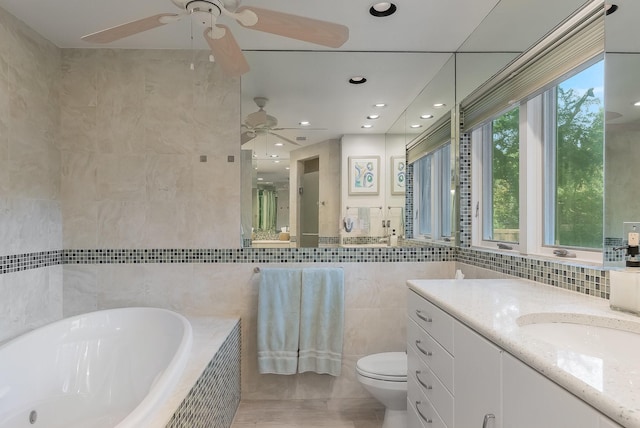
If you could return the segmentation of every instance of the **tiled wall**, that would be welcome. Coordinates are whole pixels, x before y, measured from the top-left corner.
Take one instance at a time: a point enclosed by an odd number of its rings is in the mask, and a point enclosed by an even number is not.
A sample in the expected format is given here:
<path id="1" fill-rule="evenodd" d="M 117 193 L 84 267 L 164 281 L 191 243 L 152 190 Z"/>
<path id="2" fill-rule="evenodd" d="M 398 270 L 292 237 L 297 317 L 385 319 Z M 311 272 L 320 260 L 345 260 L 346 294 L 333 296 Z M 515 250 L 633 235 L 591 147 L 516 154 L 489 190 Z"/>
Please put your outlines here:
<path id="1" fill-rule="evenodd" d="M 240 379 L 241 347 L 241 335 L 240 324 L 237 324 L 214 356 L 175 413 L 167 425 L 167 428 L 229 428 L 232 423 L 241 398 Z"/>
<path id="2" fill-rule="evenodd" d="M 0 342 L 30 329 L 60 318 L 62 314 L 62 267 L 59 266 L 62 246 L 62 226 L 60 202 L 60 154 L 58 148 L 58 82 L 60 74 L 60 50 L 0 8 L 0 273 L 0 328 Z"/>

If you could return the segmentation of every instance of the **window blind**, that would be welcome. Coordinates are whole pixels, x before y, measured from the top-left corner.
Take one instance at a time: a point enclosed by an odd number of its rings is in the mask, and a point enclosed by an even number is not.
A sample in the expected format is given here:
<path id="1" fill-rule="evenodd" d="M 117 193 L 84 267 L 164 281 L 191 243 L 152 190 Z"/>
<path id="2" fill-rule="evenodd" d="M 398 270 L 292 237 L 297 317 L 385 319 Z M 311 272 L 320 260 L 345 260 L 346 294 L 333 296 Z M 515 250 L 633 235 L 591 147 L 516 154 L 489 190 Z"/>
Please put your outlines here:
<path id="1" fill-rule="evenodd" d="M 593 1 L 570 17 L 553 30 L 532 49 L 524 53 L 461 102 L 464 120 L 463 129 L 466 132 L 500 113 L 514 103 L 518 102 L 551 86 L 568 73 L 604 53 L 604 22 L 605 12 L 603 2 Z"/>
<path id="2" fill-rule="evenodd" d="M 441 118 L 412 143 L 409 144 L 407 150 L 407 161 L 409 164 L 432 152 L 444 144 L 451 140 L 451 119 L 450 115 L 446 115 Z"/>

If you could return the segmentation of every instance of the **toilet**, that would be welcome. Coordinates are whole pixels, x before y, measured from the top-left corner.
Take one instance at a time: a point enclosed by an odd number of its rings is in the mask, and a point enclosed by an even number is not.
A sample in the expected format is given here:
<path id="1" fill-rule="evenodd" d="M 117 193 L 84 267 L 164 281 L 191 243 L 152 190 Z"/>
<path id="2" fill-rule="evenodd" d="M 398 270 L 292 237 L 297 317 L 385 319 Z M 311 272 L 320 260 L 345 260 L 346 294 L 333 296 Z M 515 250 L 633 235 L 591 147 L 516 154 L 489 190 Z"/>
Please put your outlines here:
<path id="1" fill-rule="evenodd" d="M 356 368 L 358 381 L 363 385 L 366 390 L 385 406 L 384 422 L 381 428 L 405 428 L 407 416 L 407 356 L 405 352 L 387 352 L 365 356 L 357 361 Z"/>

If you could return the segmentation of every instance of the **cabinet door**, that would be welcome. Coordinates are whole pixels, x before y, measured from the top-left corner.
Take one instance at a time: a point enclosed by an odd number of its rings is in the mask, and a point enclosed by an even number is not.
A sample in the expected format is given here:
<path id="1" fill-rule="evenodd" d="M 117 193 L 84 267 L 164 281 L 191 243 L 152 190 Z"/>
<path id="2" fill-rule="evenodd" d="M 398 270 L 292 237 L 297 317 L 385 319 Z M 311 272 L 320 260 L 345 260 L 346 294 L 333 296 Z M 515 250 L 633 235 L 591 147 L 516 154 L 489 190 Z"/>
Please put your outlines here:
<path id="1" fill-rule="evenodd" d="M 454 418 L 456 428 L 481 428 L 486 417 L 487 422 L 484 426 L 488 428 L 497 428 L 502 427 L 501 410 L 501 350 L 473 331 L 457 321 L 454 327 L 454 367 L 454 389 L 455 393 Z"/>
<path id="2" fill-rule="evenodd" d="M 596 410 L 523 363 L 505 352 L 503 356 L 503 427 L 532 428 L 566 428 L 570 427 L 591 428 L 598 428 L 600 415 Z"/>

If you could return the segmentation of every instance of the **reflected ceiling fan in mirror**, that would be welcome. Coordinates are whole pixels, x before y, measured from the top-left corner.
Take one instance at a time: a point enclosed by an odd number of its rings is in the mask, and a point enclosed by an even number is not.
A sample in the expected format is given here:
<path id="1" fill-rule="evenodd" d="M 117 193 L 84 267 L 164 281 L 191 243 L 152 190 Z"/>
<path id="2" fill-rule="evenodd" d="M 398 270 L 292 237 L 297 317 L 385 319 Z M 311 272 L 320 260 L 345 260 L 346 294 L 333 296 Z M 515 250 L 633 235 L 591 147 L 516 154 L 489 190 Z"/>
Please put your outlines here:
<path id="1" fill-rule="evenodd" d="M 217 23 L 218 18 L 223 15 L 235 20 L 243 27 L 334 48 L 340 47 L 348 40 L 349 30 L 346 26 L 325 21 L 254 7 L 246 6 L 238 7 L 237 0 L 170 0 L 183 11 L 179 13 L 161 13 L 90 34 L 81 38 L 88 42 L 106 44 L 136 34 L 178 21 L 186 16 L 193 16 L 197 23 L 206 26 L 203 35 L 211 50 L 215 59 L 229 76 L 239 76 L 249 71 L 249 66 L 229 27 Z"/>
<path id="2" fill-rule="evenodd" d="M 243 131 L 241 135 L 241 144 L 248 142 L 262 134 L 271 134 L 293 145 L 300 146 L 299 143 L 274 131 L 291 130 L 303 130 L 307 131 L 322 130 L 326 130 L 321 128 L 291 128 L 277 127 L 278 121 L 276 117 L 268 114 L 265 109 L 268 99 L 264 97 L 255 97 L 254 101 L 258 107 L 258 111 L 252 113 L 247 116 L 242 124 Z"/>

